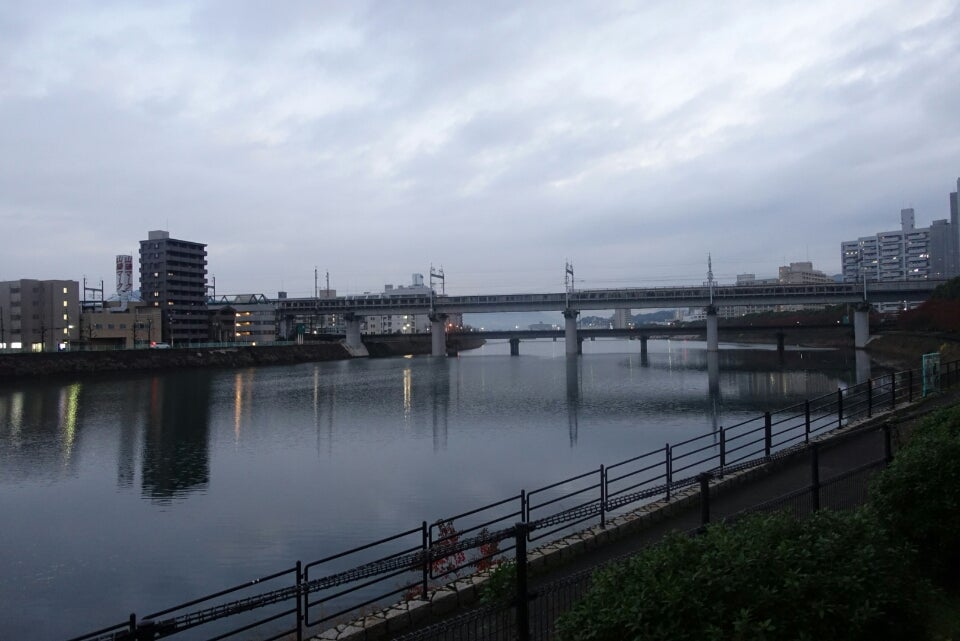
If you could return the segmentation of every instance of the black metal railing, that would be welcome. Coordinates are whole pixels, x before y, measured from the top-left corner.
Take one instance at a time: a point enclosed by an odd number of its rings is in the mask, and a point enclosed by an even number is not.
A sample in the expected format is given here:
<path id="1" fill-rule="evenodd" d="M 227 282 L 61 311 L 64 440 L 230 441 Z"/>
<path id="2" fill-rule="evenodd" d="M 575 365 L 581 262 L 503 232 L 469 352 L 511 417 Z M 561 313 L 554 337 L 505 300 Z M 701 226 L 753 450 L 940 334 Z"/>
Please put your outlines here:
<path id="1" fill-rule="evenodd" d="M 343 621 L 362 612 L 404 600 L 424 598 L 432 586 L 478 569 L 484 569 L 513 552 L 516 558 L 528 541 L 556 538 L 592 522 L 604 527 L 611 516 L 672 495 L 679 490 L 702 483 L 704 475 L 716 479 L 790 454 L 809 444 L 812 437 L 920 398 L 922 391 L 922 373 L 913 370 L 887 375 L 701 435 L 605 466 L 444 519 L 420 526 L 310 563 L 297 562 L 292 568 L 139 618 L 132 613 L 126 621 L 74 638 L 69 641 L 138 641 L 172 637 L 203 626 L 202 638 L 220 640 L 256 629 L 264 640 L 287 636 L 301 640 L 307 628 Z M 940 386 L 955 386 L 960 378 L 960 362 L 950 362 L 940 369 Z M 818 505 L 821 498 L 819 489 L 810 504 Z M 517 523 L 523 523 L 522 537 L 517 537 Z"/>

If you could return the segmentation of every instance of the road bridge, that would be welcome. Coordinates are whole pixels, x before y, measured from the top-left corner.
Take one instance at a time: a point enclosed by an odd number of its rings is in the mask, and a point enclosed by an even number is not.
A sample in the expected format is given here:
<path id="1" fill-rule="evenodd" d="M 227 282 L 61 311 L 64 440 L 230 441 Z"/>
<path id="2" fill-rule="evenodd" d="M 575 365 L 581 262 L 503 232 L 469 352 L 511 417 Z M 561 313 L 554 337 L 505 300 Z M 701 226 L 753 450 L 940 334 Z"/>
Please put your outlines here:
<path id="1" fill-rule="evenodd" d="M 864 347 L 869 337 L 868 314 L 870 304 L 926 300 L 942 280 L 909 280 L 876 283 L 855 283 L 708 285 L 703 286 L 574 290 L 557 293 L 499 294 L 453 296 L 430 294 L 373 294 L 327 298 L 282 299 L 278 302 L 281 313 L 338 314 L 345 318 L 347 347 L 361 350 L 360 322 L 364 316 L 428 314 L 432 320 L 433 354 L 438 356 L 446 353 L 443 337 L 444 321 L 449 314 L 507 312 L 560 311 L 565 317 L 564 336 L 569 354 L 577 353 L 577 334 L 576 317 L 583 311 L 592 310 L 702 307 L 707 309 L 706 331 L 708 350 L 716 351 L 718 343 L 717 306 L 753 306 L 857 304 L 854 322 L 856 348 Z"/>

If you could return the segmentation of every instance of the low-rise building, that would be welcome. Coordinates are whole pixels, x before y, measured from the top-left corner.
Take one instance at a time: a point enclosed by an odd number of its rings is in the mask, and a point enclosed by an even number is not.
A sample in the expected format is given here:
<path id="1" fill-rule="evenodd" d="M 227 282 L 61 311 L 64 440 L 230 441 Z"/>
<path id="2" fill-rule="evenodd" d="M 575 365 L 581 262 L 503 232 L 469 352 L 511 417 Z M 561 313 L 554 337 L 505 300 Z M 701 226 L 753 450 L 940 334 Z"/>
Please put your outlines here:
<path id="1" fill-rule="evenodd" d="M 0 349 L 30 351 L 36 352 L 66 350 L 79 338 L 79 281 L 22 279 L 0 282 Z"/>
<path id="2" fill-rule="evenodd" d="M 234 342 L 261 345 L 276 342 L 278 334 L 278 325 L 277 304 L 262 294 L 244 294 L 215 297 L 208 299 L 207 306 L 211 313 L 211 342 Z"/>
<path id="3" fill-rule="evenodd" d="M 81 310 L 78 343 L 78 349 L 120 349 L 147 348 L 161 341 L 162 314 L 159 308 L 147 304 L 140 300 L 124 300 L 98 301 Z"/>

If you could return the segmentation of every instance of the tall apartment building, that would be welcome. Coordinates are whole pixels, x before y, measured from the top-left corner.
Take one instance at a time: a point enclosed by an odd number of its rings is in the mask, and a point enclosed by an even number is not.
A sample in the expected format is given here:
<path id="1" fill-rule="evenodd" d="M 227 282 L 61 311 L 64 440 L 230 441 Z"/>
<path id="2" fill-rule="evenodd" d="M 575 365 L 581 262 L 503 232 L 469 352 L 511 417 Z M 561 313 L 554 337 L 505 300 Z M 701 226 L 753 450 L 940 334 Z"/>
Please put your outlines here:
<path id="1" fill-rule="evenodd" d="M 0 282 L 0 349 L 41 352 L 67 349 L 79 338 L 80 309 L 79 300 L 79 282 L 69 280 L 44 280 L 22 279 L 13 281 Z"/>
<path id="2" fill-rule="evenodd" d="M 960 275 L 960 214 L 958 210 L 956 193 L 951 193 L 949 198 L 950 219 L 934 220 L 928 228 L 917 228 L 915 222 L 915 211 L 911 208 L 901 210 L 901 230 L 883 232 L 841 243 L 841 260 L 844 282 L 860 282 L 950 278 Z M 958 191 L 960 191 L 960 179 L 958 179 Z"/>
<path id="3" fill-rule="evenodd" d="M 175 344 L 207 341 L 209 337 L 209 325 L 206 290 L 206 244 L 170 238 L 168 231 L 149 231 L 147 240 L 140 241 L 140 281 L 141 295 L 144 302 L 161 310 L 162 337 L 164 341 Z"/>

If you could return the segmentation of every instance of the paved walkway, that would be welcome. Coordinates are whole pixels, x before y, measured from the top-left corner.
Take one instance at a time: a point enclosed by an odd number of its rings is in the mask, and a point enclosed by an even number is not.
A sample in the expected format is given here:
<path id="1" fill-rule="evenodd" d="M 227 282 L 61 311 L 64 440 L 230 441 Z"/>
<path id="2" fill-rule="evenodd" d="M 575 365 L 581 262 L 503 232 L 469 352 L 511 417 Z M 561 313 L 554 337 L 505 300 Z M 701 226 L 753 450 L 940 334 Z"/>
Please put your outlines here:
<path id="1" fill-rule="evenodd" d="M 960 389 L 954 389 L 921 402 L 878 414 L 869 419 L 844 428 L 845 437 L 825 435 L 818 439 L 820 480 L 822 485 L 845 473 L 884 458 L 884 433 L 882 429 L 861 432 L 862 427 L 889 422 L 892 427 L 893 450 L 930 411 L 960 403 Z M 699 499 L 695 497 L 682 507 L 673 507 L 667 517 L 651 519 L 636 531 L 606 543 L 591 547 L 574 557 L 532 576 L 530 584 L 533 591 L 550 592 L 550 585 L 562 580 L 574 578 L 613 560 L 631 555 L 661 539 L 670 532 L 688 532 L 700 526 L 701 513 Z M 711 521 L 716 521 L 811 486 L 811 459 L 807 450 L 752 472 L 757 477 L 713 486 L 711 493 Z M 552 623 L 558 613 L 555 599 L 545 595 L 531 602 L 531 619 L 534 638 L 551 639 Z M 838 486 L 821 492 L 822 507 L 859 504 L 864 486 L 861 478 L 858 482 Z M 482 625 L 476 633 L 439 634 L 422 638 L 466 639 L 471 638 L 511 638 L 512 632 L 485 634 Z"/>

